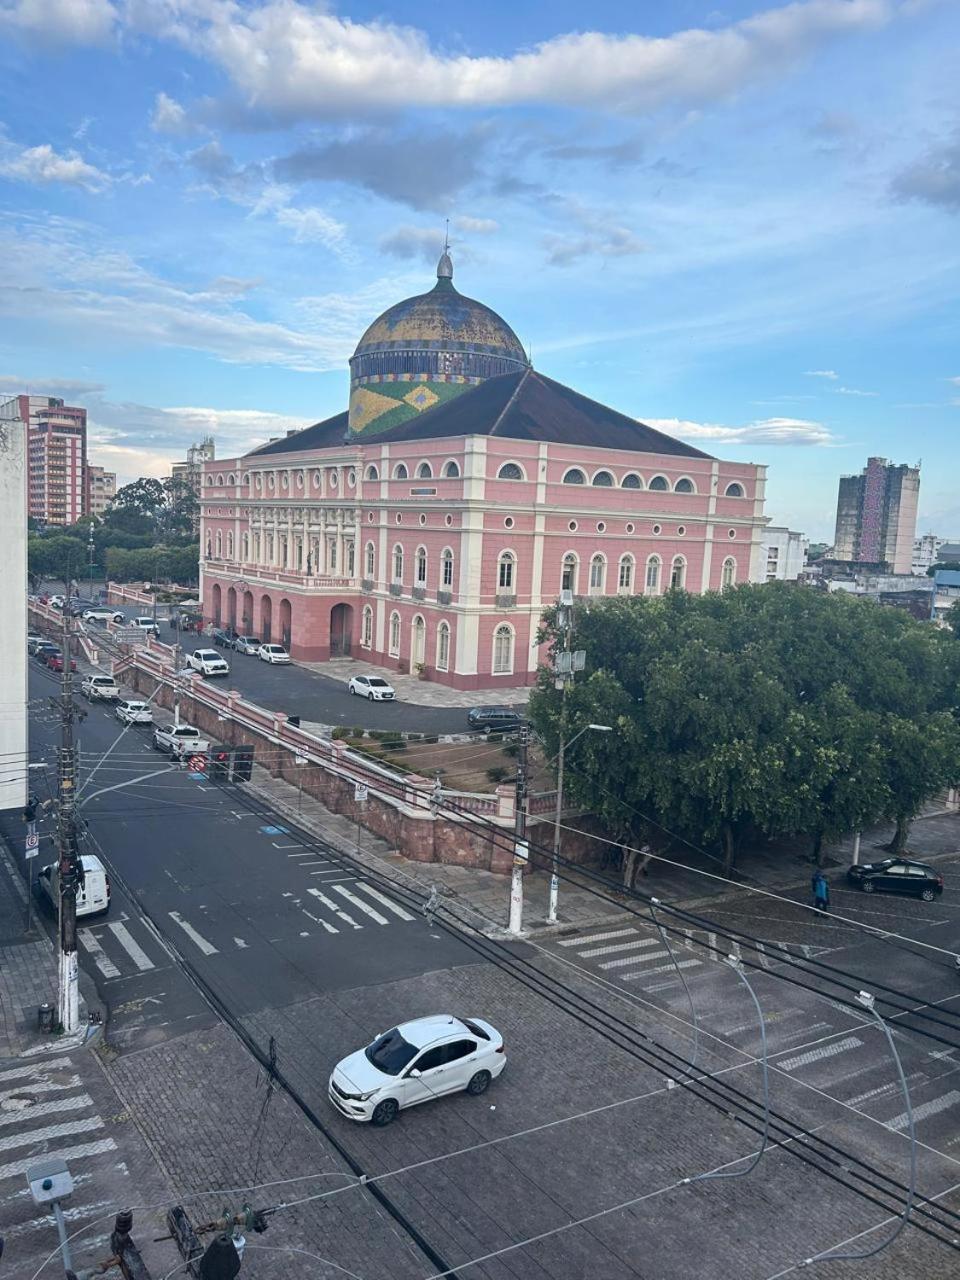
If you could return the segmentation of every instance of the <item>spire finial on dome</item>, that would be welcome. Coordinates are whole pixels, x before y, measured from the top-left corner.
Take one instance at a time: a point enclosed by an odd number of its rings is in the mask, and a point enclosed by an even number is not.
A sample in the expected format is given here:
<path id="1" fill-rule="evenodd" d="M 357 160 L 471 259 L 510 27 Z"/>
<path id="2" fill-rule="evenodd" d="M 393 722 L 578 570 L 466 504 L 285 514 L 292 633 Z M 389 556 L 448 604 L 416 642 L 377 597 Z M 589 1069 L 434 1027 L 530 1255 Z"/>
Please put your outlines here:
<path id="1" fill-rule="evenodd" d="M 443 279 L 452 280 L 453 274 L 453 266 L 449 251 L 449 219 L 445 219 L 445 237 L 443 251 L 440 258 L 437 269 L 437 275 L 439 281 Z"/>

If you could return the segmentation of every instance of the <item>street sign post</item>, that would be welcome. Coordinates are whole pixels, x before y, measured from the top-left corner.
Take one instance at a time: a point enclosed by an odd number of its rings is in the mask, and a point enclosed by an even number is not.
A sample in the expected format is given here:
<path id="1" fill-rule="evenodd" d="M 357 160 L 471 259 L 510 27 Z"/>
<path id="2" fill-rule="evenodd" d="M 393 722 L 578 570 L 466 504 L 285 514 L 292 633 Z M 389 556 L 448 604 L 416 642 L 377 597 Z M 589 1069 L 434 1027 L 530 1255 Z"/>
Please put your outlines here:
<path id="1" fill-rule="evenodd" d="M 354 800 L 358 803 L 365 803 L 368 798 L 368 788 L 367 784 L 361 783 L 356 783 L 354 791 Z"/>
<path id="2" fill-rule="evenodd" d="M 30 859 L 36 857 L 39 851 L 39 835 L 37 829 L 37 825 L 35 821 L 28 822 L 27 834 L 25 838 L 25 858 Z"/>
<path id="3" fill-rule="evenodd" d="M 188 769 L 194 773 L 203 773 L 206 769 L 206 757 L 199 755 L 192 755 L 188 761 Z"/>

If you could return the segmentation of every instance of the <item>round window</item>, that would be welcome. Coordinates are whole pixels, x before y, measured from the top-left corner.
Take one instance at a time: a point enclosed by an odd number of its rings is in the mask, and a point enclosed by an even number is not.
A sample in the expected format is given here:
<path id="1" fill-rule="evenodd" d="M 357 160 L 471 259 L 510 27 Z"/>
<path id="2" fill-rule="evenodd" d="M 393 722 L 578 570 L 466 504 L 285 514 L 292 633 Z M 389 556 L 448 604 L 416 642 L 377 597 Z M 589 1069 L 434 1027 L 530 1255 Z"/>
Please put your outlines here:
<path id="1" fill-rule="evenodd" d="M 352 468 L 348 473 L 347 477 L 347 481 L 348 485 L 352 488 L 356 486 L 356 473 Z"/>
<path id="2" fill-rule="evenodd" d="M 678 536 L 684 536 L 686 532 L 686 527 L 682 525 L 677 527 L 677 532 Z"/>
<path id="3" fill-rule="evenodd" d="M 313 473 L 313 488 L 319 488 L 321 484 L 321 474 L 318 470 Z"/>
<path id="4" fill-rule="evenodd" d="M 375 514 L 372 510 L 368 514 L 368 522 L 373 522 L 375 518 Z"/>
<path id="5" fill-rule="evenodd" d="M 453 519 L 452 515 L 448 514 L 445 517 L 445 523 L 449 528 L 453 523 Z"/>
<path id="6" fill-rule="evenodd" d="M 606 530 L 606 525 L 604 521 L 599 521 L 596 526 L 597 532 L 602 533 Z"/>
<path id="7" fill-rule="evenodd" d="M 627 523 L 625 527 L 626 534 L 633 534 L 635 530 L 635 527 L 633 523 Z"/>
<path id="8" fill-rule="evenodd" d="M 287 474 L 283 473 L 281 480 L 281 484 L 283 489 L 285 490 L 289 488 L 289 478 Z"/>
<path id="9" fill-rule="evenodd" d="M 514 526 L 514 519 L 508 516 L 504 520 L 504 527 L 511 530 Z"/>
<path id="10" fill-rule="evenodd" d="M 270 490 L 274 490 L 276 486 L 276 479 L 275 475 L 271 474 L 268 479 L 268 487 Z"/>
<path id="11" fill-rule="evenodd" d="M 419 524 L 423 527 L 426 523 L 426 519 L 427 519 L 425 514 L 421 513 L 419 516 Z"/>
<path id="12" fill-rule="evenodd" d="M 728 529 L 728 538 L 734 539 L 737 535 L 735 529 Z"/>
<path id="13" fill-rule="evenodd" d="M 571 532 L 575 532 L 578 527 L 577 523 L 574 519 L 569 522 L 568 528 Z"/>
<path id="14" fill-rule="evenodd" d="M 402 514 L 398 512 L 395 518 L 398 525 L 402 523 Z"/>
<path id="15" fill-rule="evenodd" d="M 301 471 L 297 473 L 296 479 L 296 483 L 298 488 L 303 488 L 304 484 L 304 473 Z"/>
<path id="16" fill-rule="evenodd" d="M 330 471 L 330 483 L 332 487 L 337 488 L 339 481 L 339 473 L 335 470 Z"/>
<path id="17" fill-rule="evenodd" d="M 662 526 L 656 523 L 653 527 L 652 531 L 654 535 L 659 535 L 662 531 Z"/>

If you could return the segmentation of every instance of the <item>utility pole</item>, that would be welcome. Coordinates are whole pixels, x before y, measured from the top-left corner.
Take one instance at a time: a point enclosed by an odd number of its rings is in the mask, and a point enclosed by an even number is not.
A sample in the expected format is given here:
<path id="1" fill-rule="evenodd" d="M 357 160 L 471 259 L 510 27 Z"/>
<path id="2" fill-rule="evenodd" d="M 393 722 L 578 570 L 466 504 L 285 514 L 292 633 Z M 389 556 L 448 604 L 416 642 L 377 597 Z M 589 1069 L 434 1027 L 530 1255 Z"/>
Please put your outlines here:
<path id="1" fill-rule="evenodd" d="M 567 689 L 573 678 L 572 664 L 569 655 L 570 635 L 572 628 L 572 609 L 562 596 L 557 613 L 557 623 L 563 634 L 563 650 L 557 665 L 556 682 L 561 688 L 561 704 L 559 737 L 557 787 L 551 873 L 549 891 L 547 922 L 552 924 L 557 922 L 559 887 L 559 860 L 566 731 L 567 727 Z"/>
<path id="2" fill-rule="evenodd" d="M 529 858 L 529 850 L 526 840 L 526 819 L 528 776 L 528 745 L 529 725 L 523 721 L 519 733 L 519 747 L 516 780 L 515 811 L 515 838 L 511 885 L 509 917 L 509 931 L 516 935 L 522 934 L 523 896 L 523 874 Z"/>
<path id="3" fill-rule="evenodd" d="M 63 620 L 63 655 L 60 706 L 61 720 L 61 740 L 58 756 L 58 844 L 59 919 L 58 1020 L 64 1033 L 71 1034 L 79 1030 L 79 1000 L 76 922 L 76 899 L 78 884 L 82 877 L 82 865 L 78 852 L 75 802 L 76 798 L 77 766 L 74 738 L 74 707 L 71 668 L 70 639 L 70 618 L 65 610 Z"/>
<path id="4" fill-rule="evenodd" d="M 89 527 L 88 549 L 89 563 L 89 598 L 93 600 L 94 564 L 95 551 L 94 536 L 94 522 L 91 520 Z"/>

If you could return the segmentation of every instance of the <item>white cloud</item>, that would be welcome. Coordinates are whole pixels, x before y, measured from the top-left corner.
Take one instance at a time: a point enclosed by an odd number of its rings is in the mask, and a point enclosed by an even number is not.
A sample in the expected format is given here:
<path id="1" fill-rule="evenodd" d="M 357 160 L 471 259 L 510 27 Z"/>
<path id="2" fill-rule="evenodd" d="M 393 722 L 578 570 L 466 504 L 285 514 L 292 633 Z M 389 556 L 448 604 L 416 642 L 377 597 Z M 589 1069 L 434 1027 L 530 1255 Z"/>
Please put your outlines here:
<path id="1" fill-rule="evenodd" d="M 156 97 L 150 120 L 150 127 L 154 132 L 180 136 L 184 136 L 196 131 L 196 126 L 189 118 L 183 106 L 164 92 L 159 92 Z"/>
<path id="2" fill-rule="evenodd" d="M 498 230 L 500 225 L 495 219 L 474 217 L 466 215 L 455 217 L 453 225 L 456 229 L 473 234 L 489 234 Z"/>
<path id="3" fill-rule="evenodd" d="M 839 379 L 839 374 L 832 370 L 811 370 L 806 372 L 804 376 L 820 378 L 835 381 Z"/>
<path id="4" fill-rule="evenodd" d="M 380 239 L 379 246 L 382 251 L 394 257 L 408 260 L 415 259 L 436 265 L 443 250 L 443 234 L 439 229 L 402 225 Z"/>
<path id="5" fill-rule="evenodd" d="M 783 446 L 787 445 L 824 446 L 834 443 L 836 439 L 825 425 L 816 421 L 779 417 L 765 419 L 741 426 L 733 426 L 676 419 L 659 419 L 642 417 L 644 423 L 670 435 L 692 440 L 714 441 L 728 445 L 746 445 Z"/>
<path id="6" fill-rule="evenodd" d="M 77 44 L 82 45 L 103 44 L 111 38 L 118 16 L 116 8 L 109 0 L 0 0 L 0 28 L 5 27 L 41 44 Z"/>
<path id="7" fill-rule="evenodd" d="M 879 393 L 874 391 L 869 391 L 841 386 L 837 388 L 833 388 L 834 392 L 838 394 L 856 397 L 873 398 L 878 397 Z"/>
<path id="8" fill-rule="evenodd" d="M 50 144 L 43 144 L 29 148 L 19 148 L 6 141 L 0 143 L 0 174 L 33 185 L 61 184 L 82 187 L 91 191 L 98 191 L 112 182 L 110 176 L 85 161 L 74 150 L 63 156 L 54 151 Z"/>
<path id="9" fill-rule="evenodd" d="M 604 107 L 625 112 L 651 111 L 668 104 L 695 104 L 726 99 L 756 80 L 778 76 L 830 39 L 883 26 L 898 11 L 894 0 L 798 0 L 713 30 L 691 29 L 663 37 L 576 32 L 554 38 L 507 57 L 451 55 L 434 50 L 423 31 L 385 22 L 357 22 L 297 0 L 273 0 L 251 8 L 228 0 L 210 0 L 188 5 L 154 2 L 131 10 L 157 35 L 178 40 L 221 65 L 254 108 L 291 117 L 339 116 L 352 110 L 437 106 L 466 108 L 538 103 Z"/>
<path id="10" fill-rule="evenodd" d="M 292 231 L 294 240 L 299 243 L 318 242 L 335 251 L 342 252 L 346 245 L 346 229 L 344 225 L 328 215 L 322 209 L 315 207 L 295 208 L 288 205 L 274 210 L 274 217 L 279 225 Z"/>
<path id="11" fill-rule="evenodd" d="M 552 265 L 567 266 L 585 257 L 597 257 L 612 258 L 638 255 L 647 251 L 647 247 L 630 229 L 620 226 L 600 226 L 594 231 L 574 235 L 552 234 L 545 236 L 543 242 L 548 254 L 548 260 Z"/>
<path id="12" fill-rule="evenodd" d="M 956 377 L 951 377 L 947 379 L 950 382 L 955 385 L 960 386 L 960 376 Z"/>

